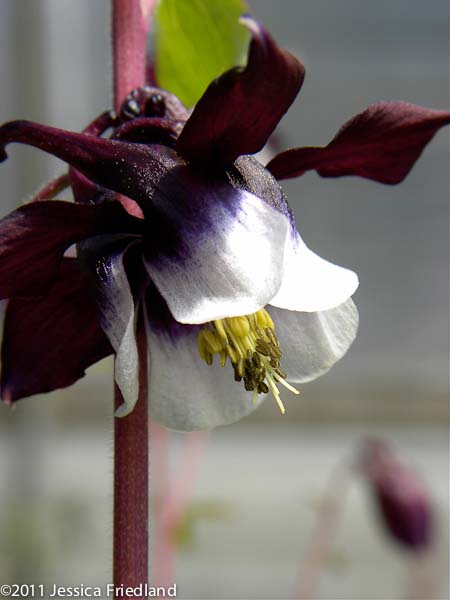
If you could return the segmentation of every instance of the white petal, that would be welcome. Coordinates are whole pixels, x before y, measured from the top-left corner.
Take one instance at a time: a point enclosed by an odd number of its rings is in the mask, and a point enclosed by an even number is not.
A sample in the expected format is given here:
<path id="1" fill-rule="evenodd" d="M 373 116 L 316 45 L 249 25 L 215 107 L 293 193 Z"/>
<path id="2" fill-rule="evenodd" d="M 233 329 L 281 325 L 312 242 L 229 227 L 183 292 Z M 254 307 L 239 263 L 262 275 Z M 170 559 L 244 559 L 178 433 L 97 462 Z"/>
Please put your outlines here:
<path id="1" fill-rule="evenodd" d="M 222 368 L 215 357 L 214 363 L 210 367 L 200 358 L 197 347 L 197 326 L 180 325 L 176 335 L 169 335 L 158 329 L 157 333 L 147 326 L 147 336 L 149 351 L 149 413 L 152 419 L 173 430 L 185 431 L 208 430 L 238 421 L 255 410 L 263 400 L 263 395 L 258 396 L 255 404 L 252 400 L 253 394 L 244 390 L 243 382 L 234 382 L 234 372 L 229 362 Z M 183 334 L 179 329 L 186 329 Z"/>
<path id="2" fill-rule="evenodd" d="M 115 364 L 115 380 L 122 394 L 124 402 L 116 411 L 116 416 L 124 416 L 131 412 L 137 401 L 139 390 L 139 368 L 138 353 L 135 332 L 135 309 L 134 302 L 124 265 L 124 255 L 134 243 L 124 242 L 117 248 L 117 242 L 108 242 L 99 238 L 95 238 L 79 245 L 81 254 L 91 268 L 95 269 L 95 280 L 97 296 L 97 301 L 100 311 L 100 323 L 116 353 Z"/>
<path id="3" fill-rule="evenodd" d="M 339 306 L 326 311 L 312 313 L 289 311 L 270 306 L 266 308 L 274 321 L 276 334 L 278 338 L 283 355 L 281 361 L 281 367 L 286 373 L 289 381 L 303 383 L 317 378 L 326 372 L 345 354 L 355 338 L 358 326 L 358 314 L 355 304 L 349 299 Z"/>
<path id="4" fill-rule="evenodd" d="M 222 180 L 209 180 L 180 167 L 172 171 L 153 198 L 156 209 L 154 214 L 151 235 L 156 252 L 148 245 L 145 255 L 146 266 L 151 278 L 166 301 L 174 318 L 181 323 L 201 323 L 220 318 L 255 312 L 270 301 L 280 287 L 285 244 L 289 228 L 288 217 L 251 193 L 237 189 Z"/>
<path id="5" fill-rule="evenodd" d="M 355 292 L 358 286 L 358 276 L 350 270 L 333 264 L 321 258 L 310 250 L 303 241 L 296 230 L 295 234 L 289 235 L 286 243 L 285 258 L 282 285 L 270 302 L 274 306 L 294 311 L 302 311 L 311 312 L 327 310 L 341 304 Z"/>

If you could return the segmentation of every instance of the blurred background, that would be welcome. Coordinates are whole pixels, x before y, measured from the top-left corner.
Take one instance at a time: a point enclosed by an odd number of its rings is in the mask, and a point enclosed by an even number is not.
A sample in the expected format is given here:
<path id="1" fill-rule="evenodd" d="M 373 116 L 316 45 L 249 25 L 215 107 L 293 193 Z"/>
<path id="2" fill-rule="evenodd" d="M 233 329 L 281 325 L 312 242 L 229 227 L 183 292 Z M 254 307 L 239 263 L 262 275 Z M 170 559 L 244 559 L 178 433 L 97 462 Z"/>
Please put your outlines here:
<path id="1" fill-rule="evenodd" d="M 449 356 L 448 201 L 449 150 L 447 131 L 439 132 L 404 183 L 394 188 L 354 178 L 322 179 L 314 172 L 283 184 L 306 243 L 322 256 L 357 271 L 361 285 L 355 297 L 361 316 L 359 336 L 346 357 L 319 381 L 303 386 L 300 398 L 286 398 L 287 413 L 283 418 L 270 400 L 247 420 L 213 432 L 203 454 L 180 542 L 176 577 L 179 598 L 296 598 L 300 569 L 317 517 L 317 503 L 337 462 L 353 454 L 360 439 L 375 434 L 391 442 L 400 455 L 421 474 L 434 500 L 436 538 L 431 563 L 435 598 L 448 598 L 448 384 Z M 13 411 L 0 405 L 0 582 L 100 585 L 110 581 L 112 482 L 112 360 L 106 360 L 88 371 L 87 377 L 71 388 L 20 402 Z M 446 0 L 379 0 L 375 2 L 351 0 L 252 0 L 252 13 L 264 22 L 279 43 L 296 54 L 306 64 L 306 81 L 298 98 L 278 128 L 281 146 L 325 145 L 344 122 L 376 100 L 403 100 L 433 108 L 449 107 L 449 7 Z M 22 117 L 77 131 L 111 104 L 109 0 L 0 0 L 0 122 Z M 375 517 L 367 492 L 359 481 L 351 487 L 330 556 L 324 565 L 319 594 L 324 599 L 377 599 L 411 598 L 412 558 L 388 540 Z M 48 179 L 64 171 L 64 165 L 31 148 L 11 146 L 8 161 L 0 166 L 1 216 L 16 207 Z M 170 434 L 174 465 L 184 453 L 185 436 Z"/>

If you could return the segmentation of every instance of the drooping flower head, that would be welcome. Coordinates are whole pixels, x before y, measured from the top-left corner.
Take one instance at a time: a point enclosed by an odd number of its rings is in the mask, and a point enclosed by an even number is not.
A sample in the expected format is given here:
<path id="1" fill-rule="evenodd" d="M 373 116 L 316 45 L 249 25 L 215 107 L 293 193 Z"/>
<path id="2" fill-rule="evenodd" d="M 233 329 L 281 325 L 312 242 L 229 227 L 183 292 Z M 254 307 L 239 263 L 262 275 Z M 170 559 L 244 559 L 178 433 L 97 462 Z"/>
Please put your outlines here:
<path id="1" fill-rule="evenodd" d="M 213 81 L 190 114 L 174 95 L 150 86 L 132 91 L 117 115 L 107 111 L 79 134 L 25 121 L 8 122 L 0 128 L 0 148 L 11 142 L 30 144 L 68 162 L 75 204 L 42 198 L 15 211 L 0 223 L 0 295 L 10 299 L 6 313 L 1 386 L 3 399 L 12 402 L 26 396 L 70 385 L 83 374 L 86 367 L 114 351 L 116 358 L 116 379 L 126 403 L 118 411 L 121 416 L 132 410 L 138 394 L 138 360 L 135 335 L 138 312 L 144 315 L 149 348 L 150 408 L 153 418 L 175 429 L 205 429 L 237 420 L 252 411 L 269 391 L 284 411 L 278 389 L 281 384 L 296 393 L 290 383 L 310 381 L 328 370 L 347 350 L 357 331 L 357 313 L 351 298 L 358 284 L 356 274 L 319 258 L 303 243 L 278 180 L 315 169 L 323 176 L 358 175 L 387 183 L 400 182 L 437 129 L 450 121 L 449 114 L 402 103 L 377 103 L 350 121 L 327 147 L 290 150 L 275 157 L 265 168 L 251 156 L 262 148 L 301 88 L 305 69 L 295 57 L 278 47 L 262 26 L 248 16 L 243 19 L 252 36 L 246 68 L 234 68 Z M 66 248 L 77 243 L 77 259 L 63 257 Z"/>

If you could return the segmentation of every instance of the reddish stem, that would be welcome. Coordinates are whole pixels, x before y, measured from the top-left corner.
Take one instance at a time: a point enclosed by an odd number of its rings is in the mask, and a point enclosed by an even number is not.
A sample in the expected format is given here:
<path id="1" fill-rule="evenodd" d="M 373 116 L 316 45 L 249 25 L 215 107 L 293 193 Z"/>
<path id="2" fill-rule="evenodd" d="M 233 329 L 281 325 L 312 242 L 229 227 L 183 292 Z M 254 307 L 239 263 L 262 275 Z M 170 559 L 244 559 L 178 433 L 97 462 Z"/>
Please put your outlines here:
<path id="1" fill-rule="evenodd" d="M 146 49 L 147 35 L 149 30 L 150 16 L 155 0 L 113 0 L 113 41 L 114 75 L 114 109 L 119 110 L 121 103 L 130 91 L 145 84 L 146 66 Z"/>
<path id="2" fill-rule="evenodd" d="M 42 187 L 32 198 L 30 201 L 32 202 L 50 199 L 53 198 L 65 189 L 69 187 L 70 183 L 68 172 L 53 179 Z"/>
<path id="3" fill-rule="evenodd" d="M 139 397 L 135 407 L 131 414 L 121 419 L 115 418 L 114 466 L 114 541 L 113 578 L 115 586 L 121 585 L 134 587 L 148 582 L 148 454 L 148 410 L 147 353 L 145 333 L 142 320 L 137 322 L 137 340 L 140 366 L 139 371 Z M 126 96 L 132 89 L 145 85 L 146 45 L 150 13 L 154 0 L 112 0 L 113 20 L 114 107 L 117 111 Z M 115 403 L 116 407 L 123 402 L 120 392 L 115 385 Z"/>
<path id="4" fill-rule="evenodd" d="M 137 336 L 140 361 L 139 376 L 140 386 L 139 397 L 135 407 L 128 416 L 115 419 L 114 474 L 114 536 L 113 579 L 115 586 L 121 585 L 134 587 L 148 582 L 148 516 L 149 512 L 148 501 L 148 457 L 147 360 L 146 338 L 144 328 L 140 326 Z M 115 385 L 115 408 L 124 403 L 119 389 Z"/>

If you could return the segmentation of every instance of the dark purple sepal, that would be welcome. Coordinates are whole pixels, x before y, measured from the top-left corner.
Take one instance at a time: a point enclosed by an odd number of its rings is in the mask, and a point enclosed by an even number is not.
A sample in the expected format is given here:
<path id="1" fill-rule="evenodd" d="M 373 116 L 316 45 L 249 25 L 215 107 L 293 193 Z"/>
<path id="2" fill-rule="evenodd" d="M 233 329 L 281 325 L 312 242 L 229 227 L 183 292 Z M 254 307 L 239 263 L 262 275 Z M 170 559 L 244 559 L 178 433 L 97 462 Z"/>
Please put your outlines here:
<path id="1" fill-rule="evenodd" d="M 177 150 L 187 161 L 203 165 L 229 165 L 240 155 L 253 154 L 262 148 L 284 114 L 290 106 L 301 87 L 304 77 L 304 67 L 295 57 L 288 52 L 279 48 L 264 28 L 250 16 L 242 17 L 242 22 L 250 31 L 252 36 L 246 68 L 237 67 L 228 71 L 212 82 L 198 102 L 178 139 Z"/>
<path id="2" fill-rule="evenodd" d="M 299 176 L 314 168 L 323 177 L 339 177 L 349 175 L 355 175 L 387 184 L 397 184 L 405 178 L 427 144 L 441 127 L 450 123 L 450 113 L 426 108 L 403 102 L 380 102 L 370 106 L 345 124 L 327 147 L 315 147 L 295 148 L 279 154 L 270 161 L 266 168 L 278 179 L 285 179 Z"/>
<path id="3" fill-rule="evenodd" d="M 90 296 L 85 279 L 75 259 L 64 258 L 57 280 L 45 296 L 38 298 L 19 298 L 10 300 L 6 310 L 1 356 L 2 360 L 1 385 L 1 395 L 3 400 L 8 403 L 14 402 L 22 398 L 66 387 L 84 376 L 86 368 L 112 353 L 112 349 L 98 322 L 96 303 Z"/>
<path id="4" fill-rule="evenodd" d="M 69 180 L 74 196 L 75 202 L 86 204 L 94 204 L 100 202 L 102 194 L 100 193 L 101 187 L 91 181 L 81 173 L 71 166 L 69 169 Z M 83 129 L 82 134 L 97 137 L 103 134 L 117 122 L 117 117 L 114 111 L 105 111 L 97 117 Z"/>
<path id="5" fill-rule="evenodd" d="M 361 460 L 362 471 L 367 478 L 370 485 L 376 507 L 385 528 L 396 541 L 413 552 L 421 551 L 428 547 L 432 541 L 433 525 L 432 504 L 428 493 L 423 483 L 417 474 L 409 467 L 399 462 L 385 443 L 379 440 L 368 440 L 364 447 Z"/>
<path id="6" fill-rule="evenodd" d="M 34 146 L 57 157 L 66 162 L 95 183 L 129 197 L 143 205 L 149 202 L 156 183 L 177 161 L 175 156 L 168 157 L 169 148 L 164 154 L 156 147 L 97 137 L 63 130 L 27 121 L 13 121 L 0 126 L 0 161 L 6 159 L 5 145 L 14 142 Z"/>
<path id="7" fill-rule="evenodd" d="M 73 194 L 75 202 L 81 204 L 98 204 L 110 198 L 112 199 L 116 197 L 116 193 L 93 182 L 80 172 L 74 168 L 70 168 L 69 171 L 70 184 Z"/>
<path id="8" fill-rule="evenodd" d="M 48 200 L 28 204 L 16 210 L 0 221 L 0 298 L 8 298 L 16 296 L 36 296 L 45 292 L 57 275 L 64 252 L 69 246 L 78 241 L 102 234 L 115 233 L 138 235 L 142 232 L 142 221 L 129 216 L 118 202 L 112 202 L 91 206 L 59 201 Z"/>

